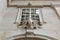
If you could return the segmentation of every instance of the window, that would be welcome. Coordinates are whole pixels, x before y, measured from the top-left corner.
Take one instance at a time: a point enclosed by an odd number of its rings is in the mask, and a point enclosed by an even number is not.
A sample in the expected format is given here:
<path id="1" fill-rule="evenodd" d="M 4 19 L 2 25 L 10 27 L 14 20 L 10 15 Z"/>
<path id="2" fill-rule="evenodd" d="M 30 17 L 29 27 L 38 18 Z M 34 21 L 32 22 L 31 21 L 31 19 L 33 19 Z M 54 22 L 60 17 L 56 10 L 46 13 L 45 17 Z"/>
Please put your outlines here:
<path id="1" fill-rule="evenodd" d="M 22 9 L 22 16 L 21 21 L 26 20 L 30 19 L 29 18 L 29 11 L 30 13 L 29 9 Z"/>
<path id="2" fill-rule="evenodd" d="M 24 8 L 26 9 L 22 9 L 22 12 L 21 21 L 28 20 L 32 22 L 35 22 L 33 21 L 38 22 L 36 23 L 40 26 L 41 25 L 40 22 L 39 11 L 39 9 L 35 8 L 36 9 L 32 8 L 27 9 L 29 8 Z"/>

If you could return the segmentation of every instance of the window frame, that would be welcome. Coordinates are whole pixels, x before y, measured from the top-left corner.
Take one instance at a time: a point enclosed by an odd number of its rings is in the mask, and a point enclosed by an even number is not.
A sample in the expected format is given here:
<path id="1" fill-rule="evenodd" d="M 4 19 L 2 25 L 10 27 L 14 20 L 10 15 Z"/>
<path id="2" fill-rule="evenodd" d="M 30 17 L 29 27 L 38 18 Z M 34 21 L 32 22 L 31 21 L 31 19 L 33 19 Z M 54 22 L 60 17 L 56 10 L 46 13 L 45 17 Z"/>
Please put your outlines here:
<path id="1" fill-rule="evenodd" d="M 30 11 L 29 12 L 29 16 L 31 16 L 31 19 L 32 18 L 31 14 L 32 16 L 31 10 L 34 9 L 38 9 L 39 10 L 39 8 L 24 8 L 20 9 L 23 11 L 23 9 L 29 9 Z M 35 20 L 37 20 L 37 22 L 39 22 L 40 25 L 40 14 L 39 13 L 39 18 Z M 23 19 L 21 14 L 21 20 Z M 35 15 L 34 17 L 36 18 Z M 39 11 L 39 12 L 40 12 L 41 11 Z M 22 13 L 22 12 L 21 11 L 21 13 Z M 36 13 L 35 12 L 35 14 L 36 14 Z M 27 18 L 27 17 L 26 16 L 26 18 Z M 21 22 L 22 21 L 20 21 L 20 22 Z M 29 18 L 30 18 L 30 17 L 29 17 Z M 38 21 L 38 20 L 39 20 L 39 21 Z"/>

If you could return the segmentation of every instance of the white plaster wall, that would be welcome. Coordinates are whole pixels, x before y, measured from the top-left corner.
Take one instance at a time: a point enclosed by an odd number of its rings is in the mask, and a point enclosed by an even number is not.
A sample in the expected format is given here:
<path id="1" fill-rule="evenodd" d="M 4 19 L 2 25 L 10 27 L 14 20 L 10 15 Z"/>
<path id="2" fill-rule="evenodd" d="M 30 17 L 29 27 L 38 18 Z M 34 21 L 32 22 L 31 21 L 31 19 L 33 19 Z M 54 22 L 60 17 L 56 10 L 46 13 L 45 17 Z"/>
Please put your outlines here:
<path id="1" fill-rule="evenodd" d="M 0 0 L 0 23 L 2 18 L 2 17 L 6 12 L 6 11 L 7 5 L 6 7 L 7 3 L 6 2 L 8 1 L 4 0 Z"/>
<path id="2" fill-rule="evenodd" d="M 25 33 L 25 31 L 21 29 L 17 30 L 16 25 L 14 23 L 16 17 L 17 11 L 17 9 L 12 7 L 6 9 L 6 0 L 0 0 L 0 6 L 1 4 L 0 8 L 0 12 L 1 18 L 0 17 L 1 21 L 0 24 L 1 22 L 0 27 L 0 40 L 3 40 L 5 37 L 6 35 L 7 37 L 10 36 L 20 34 Z M 60 22 L 57 17 L 56 14 L 53 13 L 55 13 L 52 9 L 48 8 L 49 9 L 45 8 L 41 9 L 43 10 L 43 15 L 45 20 L 43 20 L 47 22 L 47 24 L 44 24 L 42 27 L 44 28 L 40 29 L 34 30 L 34 33 L 37 34 L 42 34 L 47 35 L 53 37 L 54 37 L 60 40 L 60 31 L 59 33 L 60 27 Z M 33 2 L 32 1 L 32 3 L 33 3 Z M 7 36 L 7 35 L 8 35 L 9 36 Z"/>
<path id="3" fill-rule="evenodd" d="M 54 11 L 53 9 L 46 7 L 48 8 L 42 8 L 44 19 L 45 23 L 46 21 L 47 23 L 43 25 L 41 29 L 33 30 L 35 34 L 40 34 L 45 35 L 56 38 L 60 40 L 60 31 L 59 33 L 60 27 L 60 21 L 57 17 L 57 16 Z M 13 24 L 15 20 L 17 12 L 17 9 L 12 7 L 11 7 L 7 9 L 7 13 L 4 15 L 4 19 L 2 20 L 6 20 L 2 22 L 3 26 L 2 24 L 3 28 L 4 29 L 5 29 L 6 36 L 7 34 L 8 36 L 6 37 L 11 36 L 20 34 L 25 33 L 25 31 L 21 29 L 18 29 L 18 31 L 15 24 Z M 23 32 L 22 33 L 22 31 L 23 31 Z"/>
<path id="4" fill-rule="evenodd" d="M 4 32 L 5 31 L 1 28 L 5 28 L 1 26 L 2 25 L 4 24 L 1 24 L 3 19 L 3 15 L 4 16 L 6 12 L 7 6 L 6 7 L 7 3 L 6 5 L 7 1 L 5 0 L 0 0 L 0 39 L 0 40 L 4 37 L 2 36 Z"/>
<path id="5" fill-rule="evenodd" d="M 6 11 L 8 12 L 4 15 L 2 22 L 0 26 L 2 26 L 3 31 L 4 29 L 3 33 L 5 33 L 1 36 L 4 36 L 3 39 L 7 36 L 8 38 L 10 34 L 11 37 L 12 35 L 16 35 L 21 33 L 24 33 L 25 30 L 21 30 L 21 29 L 18 30 L 16 26 L 16 24 L 14 24 L 16 17 L 18 8 L 17 10 L 17 8 L 9 7 L 9 9 L 8 7 Z M 22 32 L 22 31 L 23 31 L 24 32 Z"/>
<path id="6" fill-rule="evenodd" d="M 52 37 L 59 38 L 60 35 L 60 32 L 57 31 L 60 29 L 60 21 L 55 13 L 53 9 L 49 8 L 48 8 L 44 7 L 46 8 L 42 8 L 43 12 L 43 17 L 45 22 L 48 22 L 42 26 L 43 28 L 36 31 L 37 33 L 47 35 Z M 58 35 L 58 36 L 57 37 L 57 35 Z M 59 39 L 59 40 L 60 40 L 60 39 Z"/>
<path id="7" fill-rule="evenodd" d="M 48 36 L 56 38 L 60 40 L 60 32 L 59 31 L 60 30 L 60 20 L 58 18 L 53 9 L 47 7 L 47 8 L 46 7 L 45 8 L 42 8 L 42 11 L 43 11 L 43 17 L 45 22 L 47 22 L 46 24 L 43 24 L 43 25 L 41 29 L 33 30 L 35 34 L 42 34 L 42 35 L 47 35 Z M 18 35 L 19 34 L 25 33 L 25 31 L 23 29 L 20 28 L 20 29 L 17 29 L 15 24 L 12 23 L 14 23 L 16 17 L 16 14 L 17 14 L 17 9 L 16 8 L 11 7 L 7 9 L 7 13 L 4 15 L 4 19 L 3 20 L 6 20 L 2 22 L 3 25 L 2 25 L 4 27 L 5 32 L 6 33 L 5 36 L 9 37 L 9 36 Z M 8 35 L 8 36 L 7 35 Z"/>

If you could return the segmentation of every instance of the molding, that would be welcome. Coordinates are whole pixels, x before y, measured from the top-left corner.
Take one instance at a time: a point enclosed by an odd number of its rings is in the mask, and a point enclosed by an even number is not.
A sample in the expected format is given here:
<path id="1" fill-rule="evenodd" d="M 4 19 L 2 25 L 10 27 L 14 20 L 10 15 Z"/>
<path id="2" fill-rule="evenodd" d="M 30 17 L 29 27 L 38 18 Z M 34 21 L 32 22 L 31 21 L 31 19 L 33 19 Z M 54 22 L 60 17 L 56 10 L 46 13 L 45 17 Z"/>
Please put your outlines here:
<path id="1" fill-rule="evenodd" d="M 60 0 L 11 0 L 14 1 L 60 1 Z"/>
<path id="2" fill-rule="evenodd" d="M 51 7 L 51 5 L 38 5 L 40 6 L 36 5 L 31 6 L 27 5 L 18 5 L 20 6 L 16 5 L 8 5 L 8 7 L 12 7 L 23 8 L 40 8 L 47 7 Z"/>
<path id="3" fill-rule="evenodd" d="M 29 38 L 30 37 L 30 38 L 42 38 L 42 39 L 48 39 L 48 40 L 58 40 L 55 38 L 54 37 L 51 37 L 47 35 L 42 35 L 42 34 L 34 34 L 34 35 L 30 35 L 30 34 L 29 35 L 26 35 L 26 34 L 21 34 L 20 35 L 18 34 L 18 35 L 11 36 L 6 38 L 6 40 L 14 40 L 14 39 L 18 39 L 18 38 L 25 38 L 26 37 L 26 38 Z M 27 36 L 27 37 L 26 36 Z"/>
<path id="4" fill-rule="evenodd" d="M 12 1 L 11 0 L 7 0 L 7 7 L 12 7 L 23 8 L 39 8 L 46 7 L 50 7 L 52 5 L 31 5 L 33 4 L 29 5 L 28 4 L 26 5 L 12 5 Z"/>
<path id="5" fill-rule="evenodd" d="M 40 1 L 44 2 L 42 1 L 46 2 L 50 3 L 48 2 L 55 1 L 60 1 L 58 0 L 7 0 L 7 7 L 20 7 L 21 6 L 21 7 L 25 6 L 25 7 L 29 4 L 25 5 L 19 5 L 13 3 L 13 1 L 24 1 L 22 2 L 26 1 L 30 2 L 35 1 Z M 39 5 L 35 5 L 33 6 L 37 6 Z M 32 3 L 31 6 L 33 7 Z M 48 4 L 48 5 L 49 5 L 50 4 Z M 44 6 L 44 5 L 43 4 L 43 6 Z M 47 6 L 47 5 L 46 4 L 46 6 Z"/>

